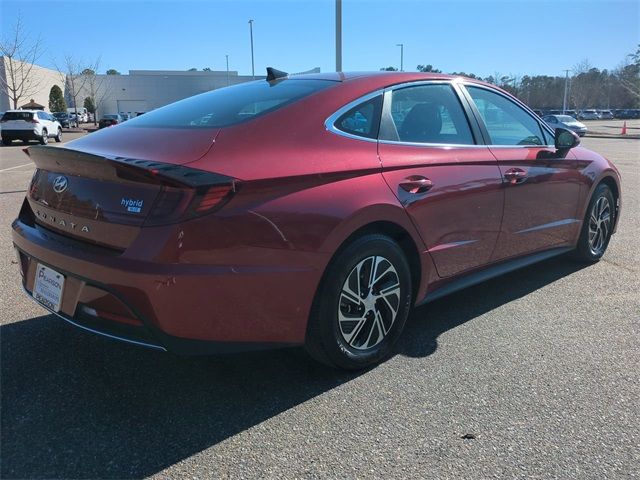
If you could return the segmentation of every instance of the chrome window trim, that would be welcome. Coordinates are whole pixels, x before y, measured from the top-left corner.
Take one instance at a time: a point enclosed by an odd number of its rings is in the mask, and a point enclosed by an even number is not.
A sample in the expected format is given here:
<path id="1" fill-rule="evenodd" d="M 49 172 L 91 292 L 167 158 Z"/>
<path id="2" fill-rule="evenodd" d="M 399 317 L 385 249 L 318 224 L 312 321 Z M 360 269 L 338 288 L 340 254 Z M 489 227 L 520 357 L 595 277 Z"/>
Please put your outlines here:
<path id="1" fill-rule="evenodd" d="M 373 138 L 365 137 L 349 133 L 341 130 L 336 127 L 335 124 L 339 118 L 353 108 L 378 96 L 384 94 L 384 89 L 378 89 L 377 91 L 371 92 L 352 101 L 340 108 L 326 119 L 324 123 L 326 130 L 332 133 L 349 138 L 368 142 L 377 143 L 379 139 Z"/>
<path id="2" fill-rule="evenodd" d="M 409 142 L 398 141 L 388 140 L 378 140 L 379 144 L 383 144 L 400 145 L 417 147 L 436 148 L 444 148 L 448 149 L 459 148 L 477 148 L 481 147 L 486 148 L 490 146 L 482 144 L 453 144 L 431 143 Z"/>
<path id="3" fill-rule="evenodd" d="M 370 138 L 357 135 L 342 131 L 335 126 L 335 122 L 344 114 L 356 106 L 372 99 L 379 95 L 383 95 L 383 112 L 385 100 L 384 94 L 399 89 L 416 86 L 439 84 L 450 84 L 453 88 L 454 83 L 460 84 L 466 88 L 467 85 L 479 87 L 496 93 L 513 102 L 511 98 L 506 96 L 501 92 L 494 88 L 488 87 L 484 85 L 466 81 L 461 76 L 450 80 L 444 79 L 425 80 L 411 81 L 389 86 L 379 89 L 364 95 L 352 101 L 341 107 L 326 119 L 324 123 L 326 131 L 348 138 L 373 143 L 378 143 L 394 145 L 402 145 L 416 147 L 453 149 L 451 148 L 477 148 L 481 147 L 502 148 L 555 148 L 555 145 L 499 145 L 478 143 L 470 144 L 451 144 L 408 142 L 389 140 L 382 140 L 378 138 Z M 518 100 L 517 105 L 523 107 L 528 114 L 533 114 L 533 118 L 542 128 L 546 128 L 550 132 L 552 137 L 555 137 L 553 130 L 543 122 L 537 120 L 535 113 L 528 107 Z M 459 93 L 454 89 L 454 94 L 459 97 Z"/>

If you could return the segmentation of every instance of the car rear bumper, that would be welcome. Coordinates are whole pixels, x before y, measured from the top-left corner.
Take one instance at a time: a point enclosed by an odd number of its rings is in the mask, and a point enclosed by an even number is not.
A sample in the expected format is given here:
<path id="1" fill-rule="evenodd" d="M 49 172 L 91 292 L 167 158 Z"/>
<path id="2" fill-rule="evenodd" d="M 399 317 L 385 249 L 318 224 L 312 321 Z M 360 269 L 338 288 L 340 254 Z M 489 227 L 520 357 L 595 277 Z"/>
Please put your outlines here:
<path id="1" fill-rule="evenodd" d="M 322 270 L 310 264 L 304 266 L 288 265 L 286 258 L 276 259 L 275 266 L 255 265 L 218 265 L 162 264 L 132 258 L 120 253 L 107 251 L 101 247 L 78 248 L 78 241 L 68 239 L 36 224 L 31 225 L 18 219 L 13 224 L 13 243 L 19 254 L 23 288 L 32 296 L 37 265 L 43 264 L 64 275 L 65 281 L 60 311 L 54 313 L 66 321 L 85 330 L 146 347 L 183 354 L 194 354 L 269 348 L 302 344 L 305 338 L 307 318 Z M 238 252 L 246 259 L 251 259 L 251 252 Z"/>
<path id="2" fill-rule="evenodd" d="M 3 129 L 1 133 L 2 139 L 7 140 L 35 140 L 40 138 L 40 133 L 35 130 L 7 130 Z"/>

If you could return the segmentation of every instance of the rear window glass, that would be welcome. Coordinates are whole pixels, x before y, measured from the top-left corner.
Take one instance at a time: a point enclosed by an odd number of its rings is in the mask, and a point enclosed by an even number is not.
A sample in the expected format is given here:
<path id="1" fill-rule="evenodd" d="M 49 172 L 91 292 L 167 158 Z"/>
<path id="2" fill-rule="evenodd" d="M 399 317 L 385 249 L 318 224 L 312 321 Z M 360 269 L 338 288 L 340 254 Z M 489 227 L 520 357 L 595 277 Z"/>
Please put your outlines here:
<path id="1" fill-rule="evenodd" d="M 126 127 L 189 128 L 216 128 L 225 127 L 255 118 L 336 84 L 336 82 L 325 80 L 306 80 L 289 79 L 278 82 L 256 81 L 215 90 L 191 97 L 152 111 L 126 122 Z"/>
<path id="2" fill-rule="evenodd" d="M 22 120 L 29 121 L 32 119 L 33 113 L 31 112 L 7 112 L 3 115 L 2 120 L 10 121 L 13 120 Z"/>
<path id="3" fill-rule="evenodd" d="M 377 138 L 380 118 L 380 113 L 382 106 L 382 95 L 378 96 L 370 100 L 364 102 L 351 109 L 340 117 L 335 123 L 335 127 L 342 131 L 350 134 L 367 138 Z"/>

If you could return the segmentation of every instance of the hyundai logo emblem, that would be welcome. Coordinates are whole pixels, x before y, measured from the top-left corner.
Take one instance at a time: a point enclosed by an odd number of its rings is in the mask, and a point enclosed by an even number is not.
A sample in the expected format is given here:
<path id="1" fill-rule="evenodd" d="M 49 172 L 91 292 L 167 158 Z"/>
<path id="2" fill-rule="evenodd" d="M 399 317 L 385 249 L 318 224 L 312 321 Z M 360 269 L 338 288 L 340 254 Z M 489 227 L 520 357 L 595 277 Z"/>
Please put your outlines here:
<path id="1" fill-rule="evenodd" d="M 65 191 L 67 189 L 68 185 L 68 181 L 66 177 L 64 176 L 59 176 L 55 178 L 53 185 L 53 190 L 57 193 L 61 193 Z"/>

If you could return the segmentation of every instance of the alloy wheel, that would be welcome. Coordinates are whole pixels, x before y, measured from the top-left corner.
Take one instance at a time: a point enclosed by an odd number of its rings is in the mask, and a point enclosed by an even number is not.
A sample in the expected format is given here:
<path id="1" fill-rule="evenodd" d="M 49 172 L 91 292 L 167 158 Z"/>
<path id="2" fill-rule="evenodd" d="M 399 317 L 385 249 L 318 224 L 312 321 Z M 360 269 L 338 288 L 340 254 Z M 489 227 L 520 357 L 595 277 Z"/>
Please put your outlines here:
<path id="1" fill-rule="evenodd" d="M 588 235 L 589 247 L 593 255 L 599 255 L 603 253 L 611 230 L 611 206 L 608 198 L 602 195 L 594 204 L 589 219 L 589 231 Z"/>
<path id="2" fill-rule="evenodd" d="M 383 256 L 369 256 L 357 264 L 348 275 L 342 287 L 338 309 L 338 316 L 340 333 L 348 346 L 357 350 L 364 350 L 374 347 L 384 340 L 394 324 L 399 310 L 401 289 L 398 274 L 392 263 Z"/>

